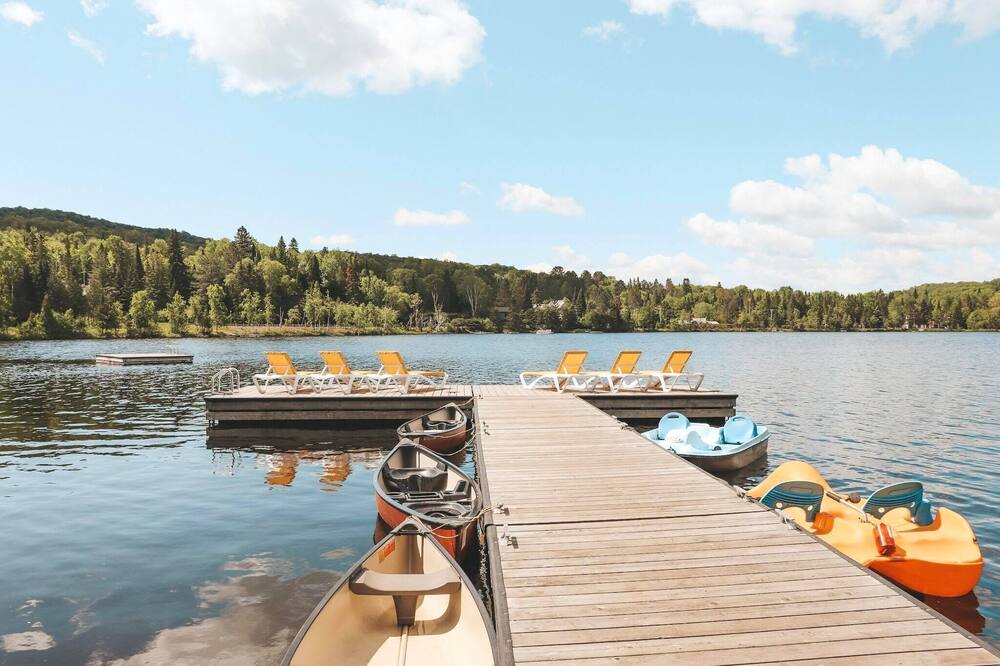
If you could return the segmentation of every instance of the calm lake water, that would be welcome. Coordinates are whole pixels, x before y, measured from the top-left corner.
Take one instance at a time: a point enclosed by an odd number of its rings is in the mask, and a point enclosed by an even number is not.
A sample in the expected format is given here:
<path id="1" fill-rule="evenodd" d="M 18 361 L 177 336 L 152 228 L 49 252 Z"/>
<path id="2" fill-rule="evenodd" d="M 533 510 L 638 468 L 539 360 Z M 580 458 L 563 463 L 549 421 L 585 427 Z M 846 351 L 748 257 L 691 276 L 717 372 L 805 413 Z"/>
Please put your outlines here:
<path id="1" fill-rule="evenodd" d="M 355 367 L 373 366 L 375 349 L 398 348 L 414 366 L 446 367 L 455 382 L 514 382 L 520 368 L 554 366 L 564 348 L 590 349 L 589 367 L 606 368 L 620 348 L 642 349 L 646 367 L 658 367 L 672 348 L 694 349 L 693 365 L 707 373 L 706 386 L 739 392 L 738 410 L 772 428 L 768 461 L 734 481 L 748 486 L 785 460 L 799 458 L 814 464 L 836 488 L 865 490 L 896 480 L 920 478 L 933 502 L 961 511 L 976 528 L 988 567 L 976 593 L 958 600 L 927 600 L 947 616 L 1000 646 L 1000 360 L 1000 334 L 663 334 L 470 335 L 260 340 L 93 341 L 0 343 L 0 664 L 246 664 L 274 662 L 309 611 L 340 573 L 371 546 L 376 517 L 370 479 L 381 450 L 395 443 L 391 430 L 289 432 L 284 430 L 207 432 L 202 396 L 215 369 L 234 365 L 247 374 L 260 369 L 264 349 L 281 348 L 307 368 L 321 349 L 343 349 Z M 118 368 L 94 366 L 94 353 L 153 351 L 194 353 L 194 365 Z"/>

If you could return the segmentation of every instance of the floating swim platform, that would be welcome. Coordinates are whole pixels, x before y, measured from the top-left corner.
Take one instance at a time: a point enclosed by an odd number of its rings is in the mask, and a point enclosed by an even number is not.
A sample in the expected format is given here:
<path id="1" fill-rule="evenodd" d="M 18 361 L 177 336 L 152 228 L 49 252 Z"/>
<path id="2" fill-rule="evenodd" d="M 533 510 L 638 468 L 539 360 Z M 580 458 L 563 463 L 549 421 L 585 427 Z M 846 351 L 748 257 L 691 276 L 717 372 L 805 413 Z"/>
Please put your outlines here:
<path id="1" fill-rule="evenodd" d="M 193 363 L 193 355 L 166 353 L 128 353 L 124 354 L 97 354 L 94 361 L 98 364 L 107 365 L 118 365 L 122 366 L 133 365 L 147 365 Z"/>

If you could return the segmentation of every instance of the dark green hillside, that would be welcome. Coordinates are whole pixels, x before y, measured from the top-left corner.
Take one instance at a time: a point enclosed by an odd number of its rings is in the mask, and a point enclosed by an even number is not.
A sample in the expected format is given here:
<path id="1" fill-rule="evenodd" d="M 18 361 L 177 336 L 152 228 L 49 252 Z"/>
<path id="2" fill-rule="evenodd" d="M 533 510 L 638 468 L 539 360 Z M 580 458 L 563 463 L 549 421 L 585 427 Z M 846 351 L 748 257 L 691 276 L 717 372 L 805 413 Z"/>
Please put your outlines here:
<path id="1" fill-rule="evenodd" d="M 81 233 L 88 237 L 105 238 L 111 235 L 116 235 L 129 243 L 145 245 L 157 239 L 167 239 L 171 230 L 162 228 L 148 228 L 118 223 L 72 212 L 47 209 L 33 209 L 21 207 L 0 207 L 0 229 L 16 229 L 27 230 L 31 228 L 49 234 L 60 232 L 68 234 Z M 184 232 L 177 232 L 181 243 L 190 248 L 203 244 L 207 239 Z"/>

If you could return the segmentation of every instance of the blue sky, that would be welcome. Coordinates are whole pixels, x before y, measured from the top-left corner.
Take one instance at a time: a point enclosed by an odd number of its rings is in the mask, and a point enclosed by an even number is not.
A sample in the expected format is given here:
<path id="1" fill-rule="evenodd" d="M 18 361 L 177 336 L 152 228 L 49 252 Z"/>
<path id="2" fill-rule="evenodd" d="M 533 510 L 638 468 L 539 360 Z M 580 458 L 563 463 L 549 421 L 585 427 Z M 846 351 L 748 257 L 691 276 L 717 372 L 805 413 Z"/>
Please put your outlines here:
<path id="1" fill-rule="evenodd" d="M 176 227 L 207 236 L 229 236 L 241 224 L 266 243 L 295 236 L 303 247 L 321 246 L 542 268 L 553 265 L 641 277 L 847 290 L 900 287 L 925 281 L 1000 278 L 1000 5 L 986 0 L 873 1 L 847 9 L 817 0 L 613 0 L 574 3 L 338 0 L 283 0 L 237 3 L 215 0 L 0 1 L 0 204 L 67 209 L 136 225 Z"/>

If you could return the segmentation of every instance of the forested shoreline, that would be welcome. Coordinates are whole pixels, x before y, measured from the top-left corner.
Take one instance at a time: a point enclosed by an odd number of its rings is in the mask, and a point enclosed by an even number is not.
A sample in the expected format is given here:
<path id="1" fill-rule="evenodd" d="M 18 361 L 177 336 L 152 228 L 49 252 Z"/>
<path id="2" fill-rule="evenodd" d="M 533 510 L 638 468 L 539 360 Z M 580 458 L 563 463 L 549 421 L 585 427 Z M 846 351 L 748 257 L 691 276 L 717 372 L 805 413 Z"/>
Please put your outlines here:
<path id="1" fill-rule="evenodd" d="M 11 339 L 219 335 L 299 334 L 311 331 L 362 334 L 414 332 L 549 331 L 760 330 L 991 330 L 1000 328 L 1000 280 L 922 285 L 905 290 L 844 295 L 833 291 L 806 292 L 786 287 L 774 290 L 698 285 L 688 282 L 623 280 L 598 272 L 576 272 L 557 267 L 544 274 L 497 264 L 483 265 L 326 249 L 303 251 L 293 237 L 271 246 L 258 241 L 242 226 L 231 239 L 206 239 L 173 230 L 132 227 L 69 213 L 40 209 L 0 208 L 0 336 Z"/>

